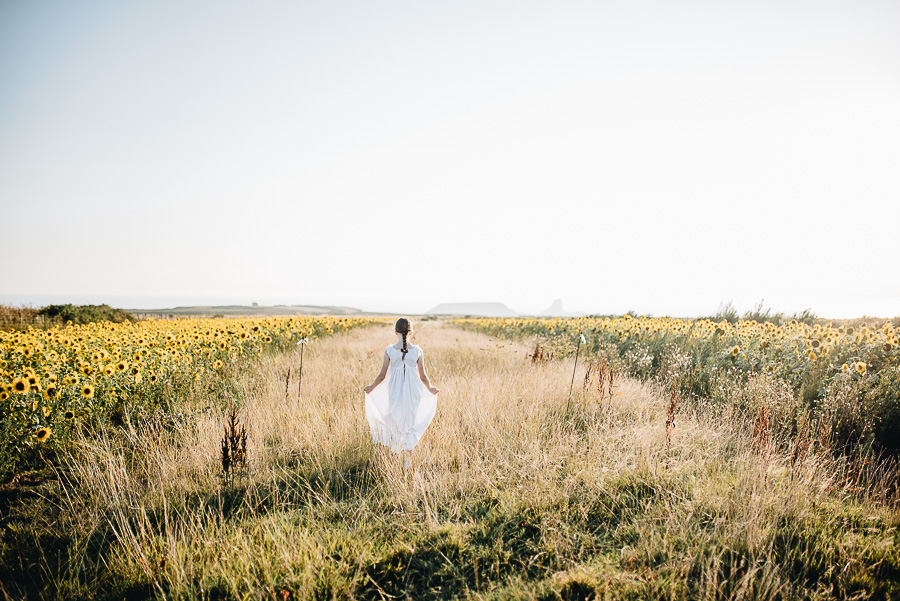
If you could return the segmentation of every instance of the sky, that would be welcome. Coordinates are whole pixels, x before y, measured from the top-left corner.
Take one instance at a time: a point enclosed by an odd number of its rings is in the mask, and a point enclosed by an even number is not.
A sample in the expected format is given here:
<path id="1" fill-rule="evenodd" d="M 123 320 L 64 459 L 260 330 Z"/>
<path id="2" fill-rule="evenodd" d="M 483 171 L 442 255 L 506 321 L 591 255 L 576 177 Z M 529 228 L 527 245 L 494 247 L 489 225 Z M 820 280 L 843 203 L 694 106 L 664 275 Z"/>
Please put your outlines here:
<path id="1" fill-rule="evenodd" d="M 346 305 L 373 311 L 420 313 L 443 302 L 497 301 L 523 313 L 538 313 L 559 297 L 570 312 L 705 316 L 730 300 L 740 312 L 762 303 L 786 314 L 808 308 L 824 317 L 900 316 L 897 225 L 900 221 L 900 3 L 890 0 L 682 1 L 232 2 L 2 0 L 0 15 L 0 303 L 102 302 L 134 308 L 215 302 Z"/>

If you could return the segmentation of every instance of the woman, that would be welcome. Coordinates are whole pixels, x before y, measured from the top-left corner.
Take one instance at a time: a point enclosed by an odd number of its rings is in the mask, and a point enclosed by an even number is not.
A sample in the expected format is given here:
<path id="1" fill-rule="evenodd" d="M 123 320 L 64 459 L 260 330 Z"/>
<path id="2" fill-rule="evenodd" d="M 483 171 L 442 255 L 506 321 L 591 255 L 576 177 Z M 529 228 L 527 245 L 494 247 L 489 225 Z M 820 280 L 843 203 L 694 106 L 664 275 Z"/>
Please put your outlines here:
<path id="1" fill-rule="evenodd" d="M 374 442 L 388 446 L 394 452 L 412 451 L 421 438 L 436 412 L 436 396 L 439 390 L 432 386 L 425 371 L 423 355 L 420 346 L 408 344 L 408 338 L 411 334 L 410 323 L 407 318 L 399 318 L 394 326 L 398 337 L 397 343 L 387 347 L 384 352 L 382 368 L 371 385 L 364 387 L 366 412 Z M 411 458 L 408 454 L 405 459 L 405 467 L 411 467 Z"/>

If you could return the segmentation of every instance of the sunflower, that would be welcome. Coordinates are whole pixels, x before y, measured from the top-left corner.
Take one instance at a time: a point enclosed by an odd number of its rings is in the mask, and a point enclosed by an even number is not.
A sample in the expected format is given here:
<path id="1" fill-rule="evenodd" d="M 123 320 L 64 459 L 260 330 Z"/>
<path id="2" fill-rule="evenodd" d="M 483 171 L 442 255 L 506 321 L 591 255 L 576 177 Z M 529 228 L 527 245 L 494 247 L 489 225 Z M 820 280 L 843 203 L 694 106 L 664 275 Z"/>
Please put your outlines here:
<path id="1" fill-rule="evenodd" d="M 50 384 L 44 391 L 44 397 L 49 401 L 55 400 L 58 396 L 59 392 L 57 388 L 54 384 Z"/>
<path id="2" fill-rule="evenodd" d="M 43 442 L 47 440 L 50 436 L 52 432 L 50 428 L 46 427 L 42 427 L 37 430 L 35 434 L 35 437 L 38 442 Z"/>
<path id="3" fill-rule="evenodd" d="M 814 362 L 816 361 L 818 357 L 817 356 L 815 352 L 810 351 L 808 354 L 808 357 L 809 361 Z"/>
<path id="4" fill-rule="evenodd" d="M 857 362 L 855 367 L 857 374 L 858 372 L 861 376 L 866 374 L 867 366 L 865 362 L 859 361 L 861 362 Z"/>
<path id="5" fill-rule="evenodd" d="M 224 342 L 220 342 L 218 346 L 220 350 L 225 350 L 227 347 L 227 343 L 223 341 Z"/>
<path id="6" fill-rule="evenodd" d="M 29 387 L 33 389 L 34 387 L 38 386 L 39 383 L 37 377 L 34 375 L 29 375 L 27 378 L 27 382 L 29 386 Z"/>
<path id="7" fill-rule="evenodd" d="M 85 385 L 81 387 L 81 396 L 87 399 L 93 398 L 94 394 L 94 387 L 89 384 L 85 384 Z"/>
<path id="8" fill-rule="evenodd" d="M 115 371 L 112 365 L 107 365 L 102 370 L 105 375 L 109 376 L 114 375 Z"/>
<path id="9" fill-rule="evenodd" d="M 0 401 L 4 401 L 8 399 L 9 397 L 9 393 L 5 391 L 7 390 L 4 390 L 0 391 Z"/>
<path id="10" fill-rule="evenodd" d="M 67 383 L 70 385 L 76 385 L 79 383 L 79 379 L 77 375 L 77 374 L 72 373 L 67 379 Z"/>
<path id="11" fill-rule="evenodd" d="M 22 394 L 26 393 L 29 388 L 28 381 L 22 378 L 17 378 L 13 383 L 13 391 Z"/>
<path id="12" fill-rule="evenodd" d="M 220 360 L 216 360 L 213 365 L 214 368 L 217 369 L 221 369 L 223 365 L 223 362 Z"/>
<path id="13" fill-rule="evenodd" d="M 75 416 L 75 415 L 74 411 L 70 410 L 66 410 L 64 414 L 64 419 L 69 420 L 73 420 Z"/>
<path id="14" fill-rule="evenodd" d="M 151 383 L 155 383 L 158 381 L 158 377 L 156 374 L 152 374 L 149 379 Z"/>
<path id="15" fill-rule="evenodd" d="M 847 363 L 843 363 L 840 369 L 840 371 L 843 373 L 847 372 L 850 369 Z"/>
<path id="16" fill-rule="evenodd" d="M 740 347 L 736 345 L 731 350 L 731 354 L 733 357 L 737 357 L 737 356 L 740 352 Z"/>
<path id="17" fill-rule="evenodd" d="M 120 372 L 124 372 L 128 369 L 128 365 L 125 361 L 121 361 L 116 364 L 116 370 Z"/>
<path id="18" fill-rule="evenodd" d="M 92 375 L 93 371 L 93 369 L 91 365 L 87 364 L 84 364 L 82 369 L 82 373 L 87 376 L 88 376 Z"/>
<path id="19" fill-rule="evenodd" d="M 135 384 L 140 384 L 142 381 L 142 375 L 139 373 L 138 373 L 133 376 Z"/>
<path id="20" fill-rule="evenodd" d="M 891 351 L 893 347 L 891 343 L 885 343 L 882 348 L 884 352 L 889 352 Z"/>

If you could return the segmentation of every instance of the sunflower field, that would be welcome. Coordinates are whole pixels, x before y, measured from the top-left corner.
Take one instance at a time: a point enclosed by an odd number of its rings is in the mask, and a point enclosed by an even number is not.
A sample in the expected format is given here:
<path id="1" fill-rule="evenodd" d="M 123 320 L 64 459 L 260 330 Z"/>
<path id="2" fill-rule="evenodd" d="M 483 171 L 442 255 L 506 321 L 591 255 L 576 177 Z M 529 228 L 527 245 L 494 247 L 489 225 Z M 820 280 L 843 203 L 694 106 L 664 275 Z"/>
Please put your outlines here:
<path id="1" fill-rule="evenodd" d="M 588 359 L 611 361 L 642 381 L 655 381 L 677 390 L 683 398 L 698 406 L 734 410 L 752 420 L 763 417 L 788 439 L 815 428 L 828 443 L 845 449 L 852 446 L 894 453 L 900 452 L 900 329 L 888 322 L 882 325 L 838 326 L 831 324 L 808 324 L 794 320 L 779 324 L 768 321 L 740 320 L 733 322 L 704 319 L 657 318 L 625 316 L 619 317 L 553 318 L 486 318 L 454 320 L 459 324 L 495 336 L 529 340 L 563 357 L 575 351 L 579 335 L 586 337 L 582 351 Z"/>
<path id="2" fill-rule="evenodd" d="M 102 322 L 43 330 L 31 328 L 24 331 L 0 332 L 0 473 L 8 473 L 42 456 L 50 455 L 64 444 L 76 428 L 99 426 L 150 411 L 153 407 L 166 408 L 177 398 L 207 377 L 219 377 L 236 364 L 261 354 L 268 348 L 284 348 L 301 340 L 318 337 L 374 323 L 368 318 L 294 316 L 289 317 L 157 320 L 118 323 Z"/>

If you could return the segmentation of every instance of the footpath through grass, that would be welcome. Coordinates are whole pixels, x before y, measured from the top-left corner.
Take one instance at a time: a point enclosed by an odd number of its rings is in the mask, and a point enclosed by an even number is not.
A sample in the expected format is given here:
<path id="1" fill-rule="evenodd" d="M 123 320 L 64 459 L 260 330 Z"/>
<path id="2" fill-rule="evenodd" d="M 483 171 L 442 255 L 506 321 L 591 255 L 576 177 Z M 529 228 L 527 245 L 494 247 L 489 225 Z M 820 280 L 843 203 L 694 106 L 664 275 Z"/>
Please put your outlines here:
<path id="1" fill-rule="evenodd" d="M 813 455 L 799 458 L 756 449 L 750 432 L 738 430 L 728 419 L 679 414 L 668 439 L 666 433 L 668 398 L 627 378 L 615 380 L 612 398 L 592 398 L 577 382 L 570 402 L 571 361 L 531 364 L 526 347 L 426 321 L 417 327 L 432 381 L 441 389 L 437 414 L 408 471 L 393 455 L 373 449 L 364 416 L 361 388 L 375 376 L 384 347 L 394 339 L 390 326 L 355 330 L 317 341 L 305 350 L 301 398 L 296 391 L 300 351 L 262 358 L 254 371 L 237 376 L 211 408 L 206 401 L 182 407 L 165 426 L 129 422 L 83 442 L 58 473 L 40 482 L 21 482 L 0 492 L 0 593 L 9 598 L 84 599 L 579 599 L 602 598 L 667 599 L 900 598 L 900 513 L 883 494 L 879 471 Z M 233 405 L 248 434 L 249 471 L 223 482 L 220 453 L 225 414 Z"/>

